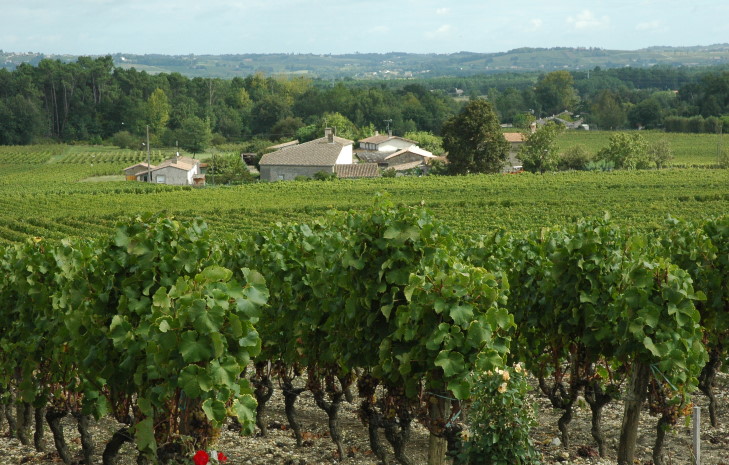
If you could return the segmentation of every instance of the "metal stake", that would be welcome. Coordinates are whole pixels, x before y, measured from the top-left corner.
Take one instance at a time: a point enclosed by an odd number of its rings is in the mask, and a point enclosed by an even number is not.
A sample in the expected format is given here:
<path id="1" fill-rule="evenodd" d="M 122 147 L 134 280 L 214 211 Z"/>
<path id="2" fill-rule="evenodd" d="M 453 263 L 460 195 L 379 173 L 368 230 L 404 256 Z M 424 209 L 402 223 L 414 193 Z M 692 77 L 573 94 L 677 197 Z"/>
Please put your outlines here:
<path id="1" fill-rule="evenodd" d="M 693 429 L 692 433 L 694 456 L 694 465 L 700 465 L 701 460 L 700 459 L 700 407 L 694 405 L 693 410 Z"/>

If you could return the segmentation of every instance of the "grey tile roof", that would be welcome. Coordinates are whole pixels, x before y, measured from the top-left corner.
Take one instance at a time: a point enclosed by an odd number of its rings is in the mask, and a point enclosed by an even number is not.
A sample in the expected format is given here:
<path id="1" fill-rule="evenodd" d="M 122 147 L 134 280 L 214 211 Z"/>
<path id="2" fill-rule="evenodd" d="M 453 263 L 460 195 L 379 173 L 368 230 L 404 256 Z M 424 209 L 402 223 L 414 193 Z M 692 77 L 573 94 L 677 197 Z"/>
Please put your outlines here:
<path id="1" fill-rule="evenodd" d="M 361 160 L 368 163 L 373 163 L 384 162 L 385 158 L 394 152 L 361 151 L 359 151 L 355 152 L 355 156 Z"/>
<path id="2" fill-rule="evenodd" d="M 313 140 L 309 142 L 283 148 L 271 153 L 264 154 L 260 161 L 259 165 L 321 166 L 334 166 L 339 155 L 343 147 L 353 144 L 353 141 L 335 136 L 334 137 L 334 143 L 329 143 L 326 137 Z"/>
<path id="3" fill-rule="evenodd" d="M 123 171 L 125 171 L 133 169 L 138 167 L 149 168 L 153 169 L 156 168 L 155 165 L 149 165 L 145 162 L 143 162 L 124 168 Z"/>
<path id="4" fill-rule="evenodd" d="M 335 172 L 339 178 L 356 178 L 375 177 L 379 177 L 380 173 L 378 165 L 375 163 L 360 163 L 358 164 L 341 164 L 334 167 Z"/>

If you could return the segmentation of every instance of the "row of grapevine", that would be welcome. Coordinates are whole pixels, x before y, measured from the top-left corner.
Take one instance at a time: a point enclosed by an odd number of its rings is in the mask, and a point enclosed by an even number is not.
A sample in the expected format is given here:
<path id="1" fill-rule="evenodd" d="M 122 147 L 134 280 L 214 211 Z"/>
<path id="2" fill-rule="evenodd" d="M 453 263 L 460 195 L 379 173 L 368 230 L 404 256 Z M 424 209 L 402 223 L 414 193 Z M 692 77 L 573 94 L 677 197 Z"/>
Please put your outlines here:
<path id="1" fill-rule="evenodd" d="M 517 325 L 512 357 L 524 362 L 537 378 L 540 389 L 554 408 L 564 410 L 558 424 L 564 444 L 569 444 L 569 424 L 578 396 L 582 395 L 592 410 L 592 433 L 601 456 L 605 456 L 606 450 L 601 428 L 602 409 L 611 401 L 622 396 L 625 401 L 625 415 L 618 454 L 619 463 L 632 463 L 639 415 L 643 403 L 647 401 L 653 414 L 659 415 L 653 452 L 653 463 L 664 464 L 663 447 L 666 430 L 687 413 L 691 406 L 689 394 L 700 386 L 713 402 L 712 389 L 716 370 L 727 361 L 727 353 L 720 342 L 729 329 L 728 254 L 729 216 L 696 225 L 677 223 L 650 236 L 632 235 L 611 225 L 607 220 L 583 221 L 563 230 L 541 230 L 519 238 L 499 233 L 473 242 L 468 252 L 475 264 L 500 267 L 511 284 L 509 306 Z"/>
<path id="2" fill-rule="evenodd" d="M 330 433 L 341 457 L 344 453 L 336 420 L 340 404 L 355 380 L 374 453 L 385 461 L 385 453 L 376 430 L 384 429 L 400 463 L 410 463 L 404 452 L 413 419 L 419 419 L 431 432 L 431 457 L 434 461 L 445 456 L 445 436 L 456 437 L 457 431 L 445 428 L 471 394 L 471 370 L 485 371 L 502 365 L 509 345 L 508 330 L 514 322 L 504 308 L 504 295 L 491 272 L 465 264 L 458 255 L 451 232 L 420 209 L 394 208 L 385 201 L 380 201 L 365 212 L 334 216 L 313 225 L 280 226 L 231 248 L 231 270 L 250 265 L 271 278 L 269 308 L 257 326 L 263 341 L 263 350 L 257 360 L 257 383 L 270 386 L 269 378 L 274 375 L 283 389 L 292 429 L 301 441 L 293 411 L 293 402 L 301 390 L 296 388 L 296 378 L 306 372 L 306 387 L 329 418 Z M 259 400 L 259 414 L 269 393 L 263 390 Z M 384 390 L 384 396 L 374 396 L 378 386 Z"/>
<path id="3" fill-rule="evenodd" d="M 266 289 L 260 276 L 252 272 L 244 285 L 230 279 L 233 273 L 219 266 L 220 252 L 201 223 L 193 222 L 185 225 L 166 219 L 156 221 L 146 218 L 118 228 L 112 236 L 95 241 L 64 241 L 53 243 L 39 239 L 3 249 L 0 306 L 2 314 L 0 377 L 4 397 L 15 395 L 20 406 L 34 406 L 49 425 L 59 454 L 64 463 L 72 463 L 59 421 L 70 412 L 79 419 L 85 463 L 90 463 L 92 445 L 86 425 L 88 416 L 110 415 L 128 426 L 115 433 L 104 450 L 104 463 L 112 463 L 124 441 L 136 441 L 142 463 L 173 460 L 187 453 L 189 448 L 206 446 L 215 430 L 231 414 L 251 428 L 255 405 L 248 383 L 240 377 L 250 357 L 258 352 L 261 343 L 253 327 L 260 306 L 265 302 Z M 18 414 L 17 435 L 27 443 L 29 425 Z"/>
<path id="4" fill-rule="evenodd" d="M 577 397 L 582 394 L 593 410 L 593 433 L 601 455 L 606 454 L 600 423 L 603 406 L 623 394 L 626 408 L 618 455 L 620 463 L 632 463 L 639 411 L 645 400 L 660 417 L 653 462 L 660 464 L 664 430 L 683 415 L 697 386 L 710 395 L 714 374 L 728 356 L 721 342 L 729 330 L 728 254 L 729 216 L 695 225 L 677 222 L 654 236 L 632 234 L 604 220 L 582 221 L 569 228 L 537 231 L 524 235 L 499 233 L 462 241 L 422 208 L 397 207 L 380 198 L 366 210 L 331 214 L 311 224 L 278 225 L 262 232 L 215 240 L 203 222 L 145 218 L 119 226 L 111 235 L 92 241 L 64 240 L 59 243 L 38 239 L 2 249 L 0 291 L 0 384 L 4 402 L 49 409 L 44 415 L 55 433 L 60 417 L 73 412 L 83 429 L 85 415 L 109 415 L 128 425 L 110 440 L 104 460 L 112 460 L 124 441 L 135 440 L 142 459 L 168 461 L 207 444 L 229 414 L 237 418 L 244 432 L 251 432 L 255 414 L 264 435 L 266 403 L 277 383 L 283 394 L 291 429 L 301 444 L 295 406 L 296 398 L 307 389 L 328 416 L 331 436 L 340 454 L 344 454 L 337 413 L 356 385 L 373 452 L 385 462 L 388 458 L 377 431 L 383 429 L 399 463 L 411 463 L 405 452 L 412 422 L 420 421 L 431 433 L 429 463 L 441 463 L 448 445 L 457 449 L 463 424 L 458 418 L 473 396 L 474 374 L 501 367 L 508 361 L 524 362 L 554 406 L 565 411 L 559 423 L 565 445 L 570 441 L 568 427 Z M 18 421 L 17 434 L 28 442 L 28 421 Z"/>
<path id="5" fill-rule="evenodd" d="M 171 215 L 205 218 L 216 232 L 225 233 L 241 229 L 252 232 L 264 231 L 279 221 L 308 222 L 325 215 L 328 210 L 364 210 L 375 192 L 389 193 L 397 204 L 417 205 L 424 202 L 434 216 L 447 224 L 458 234 L 469 235 L 496 228 L 524 231 L 544 226 L 571 224 L 580 218 L 600 216 L 606 211 L 611 213 L 616 224 L 648 230 L 664 228 L 667 214 L 687 220 L 695 220 L 729 210 L 729 170 L 672 170 L 608 173 L 562 173 L 545 175 L 436 177 L 321 182 L 261 183 L 242 186 L 220 186 L 201 189 L 134 182 L 77 182 L 90 176 L 92 167 L 53 164 L 30 170 L 27 164 L 21 171 L 9 165 L 0 180 L 0 211 L 4 216 L 19 219 L 50 219 L 62 222 L 67 218 L 111 218 L 121 220 L 151 211 L 164 211 Z M 99 228 L 88 227 L 89 238 L 108 231 L 101 223 Z M 23 242 L 11 234 L 4 239 L 14 242 Z"/>

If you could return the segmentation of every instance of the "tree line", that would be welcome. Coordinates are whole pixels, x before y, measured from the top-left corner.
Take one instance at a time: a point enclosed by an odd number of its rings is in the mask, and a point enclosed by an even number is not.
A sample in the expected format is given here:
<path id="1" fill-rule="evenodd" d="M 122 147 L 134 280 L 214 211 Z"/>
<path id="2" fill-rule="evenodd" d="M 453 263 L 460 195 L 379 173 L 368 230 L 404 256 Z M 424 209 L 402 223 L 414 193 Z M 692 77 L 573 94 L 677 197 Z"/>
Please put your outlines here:
<path id="1" fill-rule="evenodd" d="M 215 143 L 236 142 L 260 138 L 270 141 L 297 138 L 304 139 L 317 137 L 324 125 L 336 123 L 345 137 L 358 138 L 391 129 L 397 134 L 419 131 L 440 134 L 444 122 L 459 111 L 465 99 L 456 99 L 456 88 L 466 97 L 484 96 L 493 103 L 501 123 L 525 125 L 529 120 L 568 111 L 601 129 L 642 128 L 661 128 L 673 118 L 720 118 L 729 113 L 729 72 L 718 68 L 594 69 L 588 72 L 512 73 L 467 77 L 379 82 L 356 80 L 326 81 L 300 77 L 278 77 L 255 74 L 231 79 L 186 77 L 178 73 L 155 74 L 115 66 L 111 56 L 97 58 L 81 57 L 70 63 L 45 58 L 35 65 L 21 64 L 14 71 L 0 70 L 0 145 L 28 144 L 49 139 L 54 141 L 100 143 L 118 134 L 128 135 L 125 144 L 139 148 L 148 127 L 153 144 L 172 146 L 184 143 L 191 133 L 197 134 L 196 138 Z M 705 128 L 717 127 L 713 119 Z"/>

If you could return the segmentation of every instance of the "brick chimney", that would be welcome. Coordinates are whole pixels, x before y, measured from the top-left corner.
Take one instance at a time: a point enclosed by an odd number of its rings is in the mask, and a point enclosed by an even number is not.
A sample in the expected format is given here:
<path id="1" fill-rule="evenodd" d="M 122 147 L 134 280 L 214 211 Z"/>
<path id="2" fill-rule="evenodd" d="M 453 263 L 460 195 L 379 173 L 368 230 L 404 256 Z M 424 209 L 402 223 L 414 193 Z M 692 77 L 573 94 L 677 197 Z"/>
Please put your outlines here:
<path id="1" fill-rule="evenodd" d="M 325 128 L 325 137 L 327 138 L 327 142 L 331 144 L 334 143 L 334 136 L 335 130 L 332 128 Z"/>

